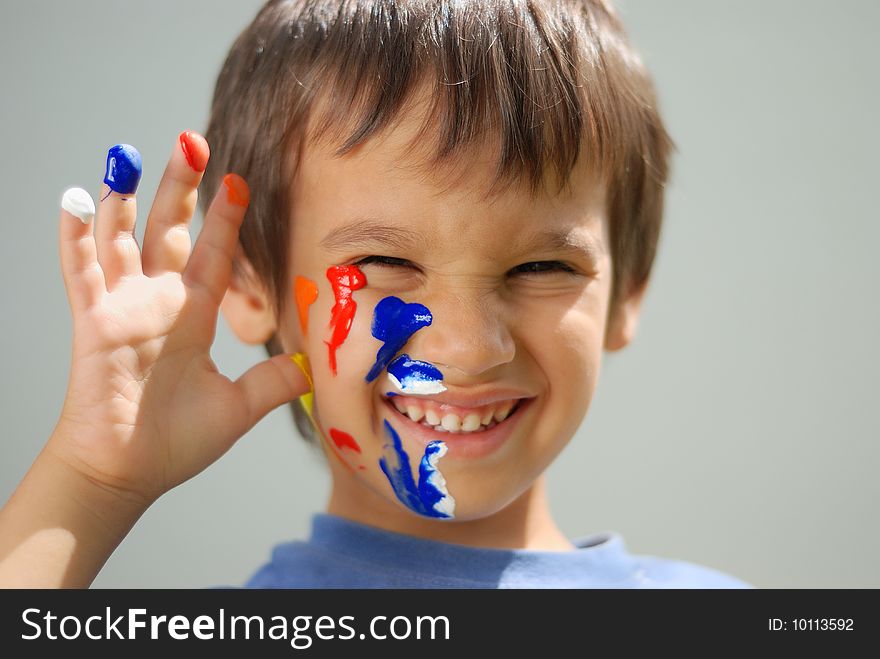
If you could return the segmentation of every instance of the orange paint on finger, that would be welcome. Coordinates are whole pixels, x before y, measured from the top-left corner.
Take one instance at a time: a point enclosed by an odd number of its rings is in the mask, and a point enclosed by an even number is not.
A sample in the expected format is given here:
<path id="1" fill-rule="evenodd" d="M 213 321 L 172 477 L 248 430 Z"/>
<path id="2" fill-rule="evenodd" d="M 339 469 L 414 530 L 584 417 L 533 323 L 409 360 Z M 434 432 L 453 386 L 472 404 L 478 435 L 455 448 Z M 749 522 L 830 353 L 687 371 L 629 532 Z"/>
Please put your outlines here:
<path id="1" fill-rule="evenodd" d="M 242 177 L 233 173 L 228 173 L 223 178 L 223 183 L 227 191 L 227 201 L 232 204 L 244 207 L 248 206 L 250 197 L 248 185 Z"/>
<path id="2" fill-rule="evenodd" d="M 318 290 L 316 282 L 307 278 L 300 276 L 296 276 L 294 285 L 295 293 L 295 299 L 298 311 L 303 336 L 306 336 L 308 331 L 308 320 L 309 306 L 315 302 L 318 296 Z"/>

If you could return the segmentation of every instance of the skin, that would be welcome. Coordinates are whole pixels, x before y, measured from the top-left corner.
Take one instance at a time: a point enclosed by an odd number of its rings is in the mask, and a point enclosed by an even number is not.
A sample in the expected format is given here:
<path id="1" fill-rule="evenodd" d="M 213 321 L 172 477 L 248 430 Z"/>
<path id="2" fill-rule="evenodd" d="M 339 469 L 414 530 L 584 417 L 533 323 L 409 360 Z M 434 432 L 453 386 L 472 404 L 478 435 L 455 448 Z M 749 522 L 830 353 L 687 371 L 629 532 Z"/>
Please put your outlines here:
<path id="1" fill-rule="evenodd" d="M 0 513 L 0 587 L 87 587 L 138 519 L 158 497 L 210 466 L 270 411 L 309 392 L 309 381 L 287 353 L 259 362 L 234 381 L 220 373 L 210 356 L 219 310 L 243 342 L 261 344 L 277 330 L 286 349 L 312 358 L 317 424 L 350 433 L 363 449 L 350 471 L 325 444 L 334 481 L 327 511 L 393 531 L 476 546 L 567 550 L 572 547 L 555 524 L 546 499 L 543 472 L 570 439 L 588 409 L 597 381 L 603 350 L 620 350 L 633 338 L 643 289 L 625 296 L 614 310 L 609 308 L 611 269 L 601 189 L 582 171 L 568 195 L 532 198 L 516 187 L 489 201 L 480 198 L 491 166 L 481 148 L 460 163 L 418 174 L 418 149 L 407 149 L 419 113 L 415 112 L 389 132 L 337 160 L 318 147 L 308 150 L 291 184 L 294 198 L 290 285 L 297 273 L 318 283 L 319 297 L 310 310 L 308 337 L 302 335 L 294 304 L 277 319 L 261 286 L 231 273 L 248 194 L 244 181 L 219 188 L 194 246 L 188 234 L 202 172 L 191 167 L 177 139 L 149 213 L 142 248 L 134 238 L 137 196 L 100 193 L 96 216 L 87 225 L 62 209 L 59 219 L 58 253 L 73 322 L 72 354 L 65 402 L 52 435 Z M 364 380 L 379 344 L 370 334 L 371 310 L 379 300 L 390 294 L 430 307 L 435 324 L 418 332 L 405 348 L 412 357 L 437 364 L 450 391 L 471 392 L 506 386 L 529 395 L 533 402 L 504 446 L 480 461 L 441 457 L 440 468 L 457 503 L 453 521 L 422 518 L 398 503 L 378 466 L 382 419 L 393 417 L 381 397 L 384 377 L 367 386 Z M 377 253 L 407 259 L 408 268 L 363 267 L 369 285 L 354 293 L 359 309 L 339 356 L 339 375 L 330 376 L 325 341 L 332 298 L 325 268 Z M 393 254 L 364 244 L 332 252 L 320 246 L 327 233 L 350 222 L 355 214 L 369 214 L 417 236 L 412 245 Z M 510 276 L 521 263 L 561 259 L 553 248 L 526 245 L 523 239 L 540 227 L 564 230 L 577 244 L 594 246 L 595 260 L 565 253 L 576 274 Z M 208 146 L 200 137 L 190 144 L 199 163 L 208 162 Z M 414 462 L 423 452 L 403 433 L 402 440 Z"/>
<path id="2" fill-rule="evenodd" d="M 187 229 L 193 215 L 201 173 L 190 166 L 177 139 L 148 217 L 142 250 L 135 239 L 136 195 L 109 194 L 104 185 L 94 222 L 86 224 L 62 209 L 59 220 L 58 251 L 75 332 L 67 390 L 61 415 L 49 440 L 0 512 L 0 587 L 87 587 L 135 522 L 159 496 L 210 466 L 269 411 L 309 390 L 305 376 L 284 354 L 255 365 L 234 382 L 219 372 L 210 355 L 221 300 L 228 286 L 238 231 L 245 213 L 246 186 L 241 179 L 219 189 L 194 247 Z M 200 136 L 190 145 L 201 163 L 208 160 L 208 145 Z"/>
<path id="3" fill-rule="evenodd" d="M 418 167 L 422 153 L 410 147 L 425 116 L 414 110 L 396 126 L 340 158 L 332 157 L 332 144 L 310 144 L 291 183 L 293 195 L 289 282 L 298 274 L 318 283 L 319 295 L 309 314 L 309 332 L 304 338 L 294 304 L 275 319 L 264 290 L 246 281 L 234 279 L 221 308 L 234 331 L 246 343 L 262 344 L 277 330 L 285 350 L 309 355 L 315 387 L 315 416 L 326 438 L 333 427 L 353 435 L 363 453 L 342 455 L 356 469 L 348 470 L 331 450 L 326 450 L 333 483 L 328 512 L 396 532 L 476 546 L 566 550 L 572 547 L 553 519 L 546 496 L 543 473 L 570 440 L 586 414 L 596 388 L 603 350 L 620 350 L 632 339 L 644 288 L 625 297 L 614 311 L 609 309 L 612 269 L 603 186 L 582 170 L 575 171 L 574 184 L 561 195 L 544 190 L 536 199 L 520 184 L 491 199 L 480 198 L 491 182 L 494 151 L 481 147 L 460 160 L 424 174 Z M 387 418 L 400 434 L 415 473 L 424 448 L 405 433 L 381 397 L 390 388 L 384 375 L 368 385 L 364 380 L 380 344 L 370 333 L 373 306 L 388 295 L 426 305 L 434 315 L 433 325 L 418 331 L 403 350 L 412 357 L 438 365 L 449 391 L 468 393 L 509 387 L 533 399 L 511 436 L 493 454 L 477 459 L 440 458 L 439 467 L 456 502 L 454 520 L 420 517 L 398 501 L 378 465 L 386 438 L 380 421 Z M 329 266 L 351 264 L 373 255 L 403 260 L 401 265 L 361 264 L 368 286 L 354 293 L 358 308 L 349 336 L 338 352 L 338 375 L 330 374 L 325 342 L 333 295 L 324 273 Z M 368 239 L 329 250 L 321 241 L 364 217 L 414 236 L 412 243 L 393 247 Z M 589 250 L 563 250 L 532 238 L 545 229 L 561 230 L 576 245 L 593 247 Z M 521 264 L 552 261 L 567 263 L 575 274 L 557 269 L 535 275 L 515 271 Z M 390 230 L 373 228 L 370 235 L 387 235 Z"/>

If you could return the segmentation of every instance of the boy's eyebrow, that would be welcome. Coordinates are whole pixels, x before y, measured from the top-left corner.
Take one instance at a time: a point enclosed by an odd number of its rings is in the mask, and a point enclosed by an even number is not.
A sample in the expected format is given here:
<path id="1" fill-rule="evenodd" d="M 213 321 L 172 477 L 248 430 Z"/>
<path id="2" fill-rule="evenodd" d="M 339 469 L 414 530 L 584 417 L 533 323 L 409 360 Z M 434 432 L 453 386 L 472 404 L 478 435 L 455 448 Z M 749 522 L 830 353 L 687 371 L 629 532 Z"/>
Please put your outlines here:
<path id="1" fill-rule="evenodd" d="M 397 250 L 411 250 L 417 245 L 425 245 L 425 236 L 417 232 L 398 226 L 387 224 L 378 219 L 362 218 L 352 223 L 334 228 L 319 242 L 326 251 L 337 252 L 368 246 L 379 246 Z M 542 249 L 574 253 L 589 258 L 591 262 L 598 262 L 605 251 L 604 247 L 588 233 L 564 229 L 553 229 L 533 234 L 522 240 L 516 241 L 513 249 L 527 251 Z"/>
<path id="2" fill-rule="evenodd" d="M 597 262 L 605 251 L 600 241 L 594 238 L 588 232 L 577 232 L 573 230 L 552 230 L 536 235 L 534 244 L 538 247 L 546 246 L 553 250 L 575 253 L 587 256 L 592 262 Z"/>
<path id="3" fill-rule="evenodd" d="M 378 245 L 395 249 L 404 250 L 424 241 L 424 237 L 420 234 L 402 227 L 386 224 L 376 219 L 364 218 L 349 224 L 337 227 L 329 232 L 321 241 L 321 246 L 328 251 L 336 252 L 366 245 Z"/>

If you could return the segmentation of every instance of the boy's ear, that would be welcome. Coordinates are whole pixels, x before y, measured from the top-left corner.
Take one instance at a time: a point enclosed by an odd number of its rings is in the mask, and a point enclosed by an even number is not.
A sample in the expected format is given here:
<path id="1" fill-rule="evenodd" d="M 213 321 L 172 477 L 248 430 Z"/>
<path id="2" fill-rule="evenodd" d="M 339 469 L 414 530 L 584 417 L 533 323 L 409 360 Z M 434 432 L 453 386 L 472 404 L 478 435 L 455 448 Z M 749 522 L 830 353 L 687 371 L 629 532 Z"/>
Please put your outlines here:
<path id="1" fill-rule="evenodd" d="M 647 280 L 642 285 L 634 289 L 617 303 L 614 309 L 610 310 L 605 337 L 605 351 L 617 351 L 627 346 L 635 336 L 641 306 L 647 286 Z"/>
<path id="2" fill-rule="evenodd" d="M 272 310 L 268 294 L 256 275 L 253 267 L 239 248 L 235 260 L 243 273 L 237 273 L 233 270 L 229 286 L 220 306 L 221 312 L 234 333 L 242 342 L 253 345 L 264 344 L 277 331 L 277 321 Z"/>

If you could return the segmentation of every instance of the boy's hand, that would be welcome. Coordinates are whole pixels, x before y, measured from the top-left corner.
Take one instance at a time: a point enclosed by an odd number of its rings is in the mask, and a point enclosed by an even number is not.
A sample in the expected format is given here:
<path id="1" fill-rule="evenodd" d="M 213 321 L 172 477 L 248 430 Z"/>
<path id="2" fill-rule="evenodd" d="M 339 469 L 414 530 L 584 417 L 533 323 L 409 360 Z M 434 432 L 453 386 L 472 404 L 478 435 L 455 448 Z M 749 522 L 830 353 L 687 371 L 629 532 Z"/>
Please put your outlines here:
<path id="1" fill-rule="evenodd" d="M 142 254 L 133 235 L 137 210 L 134 195 L 122 195 L 104 186 L 95 223 L 83 221 L 64 210 L 60 219 L 60 251 L 62 272 L 73 318 L 73 353 L 67 393 L 58 425 L 46 448 L 52 455 L 103 489 L 149 504 L 170 489 L 197 474 L 219 458 L 268 411 L 307 392 L 310 385 L 289 355 L 279 355 L 254 366 L 235 382 L 220 374 L 210 356 L 220 304 L 230 281 L 232 260 L 249 197 L 246 182 L 235 174 L 227 174 L 207 214 L 202 230 L 193 248 L 187 228 L 196 205 L 197 188 L 208 157 L 208 146 L 203 137 L 186 132 L 176 146 L 158 189 L 147 223 Z"/>

